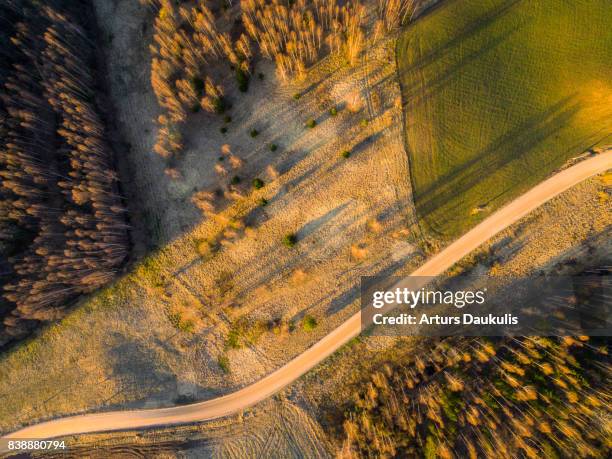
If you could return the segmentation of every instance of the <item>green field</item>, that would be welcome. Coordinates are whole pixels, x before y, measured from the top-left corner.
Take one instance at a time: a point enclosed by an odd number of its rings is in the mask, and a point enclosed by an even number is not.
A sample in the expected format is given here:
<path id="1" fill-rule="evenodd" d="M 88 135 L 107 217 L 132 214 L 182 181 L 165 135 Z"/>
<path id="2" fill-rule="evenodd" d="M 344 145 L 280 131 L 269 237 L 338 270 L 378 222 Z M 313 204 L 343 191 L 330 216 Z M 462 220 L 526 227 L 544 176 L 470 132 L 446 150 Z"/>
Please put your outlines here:
<path id="1" fill-rule="evenodd" d="M 416 206 L 422 226 L 428 233 L 442 239 L 457 237 L 499 207 L 536 184 L 566 161 L 592 147 L 612 144 L 612 2 L 608 0 L 481 0 L 477 1 L 443 0 L 441 4 L 408 26 L 398 41 L 397 59 L 405 113 L 405 134 Z"/>

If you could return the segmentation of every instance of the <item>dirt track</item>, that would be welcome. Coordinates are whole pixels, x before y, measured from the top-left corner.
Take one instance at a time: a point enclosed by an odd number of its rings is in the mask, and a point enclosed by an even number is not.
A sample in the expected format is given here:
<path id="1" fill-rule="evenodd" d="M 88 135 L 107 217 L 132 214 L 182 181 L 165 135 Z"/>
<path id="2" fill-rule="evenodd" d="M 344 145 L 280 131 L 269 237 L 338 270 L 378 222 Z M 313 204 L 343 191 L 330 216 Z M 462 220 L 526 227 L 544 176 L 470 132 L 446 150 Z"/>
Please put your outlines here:
<path id="1" fill-rule="evenodd" d="M 8 435 L 2 438 L 49 438 L 91 432 L 133 429 L 155 426 L 187 423 L 214 419 L 238 412 L 253 405 L 275 393 L 297 379 L 361 332 L 361 318 L 358 312 L 314 345 L 282 367 L 251 385 L 225 396 L 194 404 L 162 409 L 112 412 L 68 417 L 31 426 Z M 549 178 L 494 214 L 443 250 L 414 272 L 413 276 L 436 276 L 443 273 L 455 263 L 490 238 L 544 203 L 571 187 L 592 176 L 612 169 L 612 151 L 608 151 L 581 162 Z"/>

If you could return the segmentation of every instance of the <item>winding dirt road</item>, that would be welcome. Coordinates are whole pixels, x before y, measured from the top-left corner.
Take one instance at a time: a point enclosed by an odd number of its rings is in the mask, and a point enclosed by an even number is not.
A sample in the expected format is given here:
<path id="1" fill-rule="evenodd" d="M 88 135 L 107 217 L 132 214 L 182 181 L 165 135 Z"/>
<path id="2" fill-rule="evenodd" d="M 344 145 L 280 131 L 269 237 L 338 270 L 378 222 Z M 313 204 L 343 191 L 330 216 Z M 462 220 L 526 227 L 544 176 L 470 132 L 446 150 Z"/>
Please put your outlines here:
<path id="1" fill-rule="evenodd" d="M 361 332 L 361 313 L 357 313 L 318 342 L 285 365 L 262 379 L 233 393 L 221 397 L 198 403 L 161 409 L 110 412 L 66 417 L 30 426 L 5 436 L 2 440 L 13 438 L 28 438 L 45 439 L 83 433 L 124 430 L 211 420 L 239 412 L 269 397 L 297 379 Z M 436 276 L 441 274 L 466 255 L 498 233 L 547 201 L 589 177 L 612 169 L 612 149 L 585 160 L 552 176 L 492 215 L 436 255 L 411 274 L 415 276 Z"/>

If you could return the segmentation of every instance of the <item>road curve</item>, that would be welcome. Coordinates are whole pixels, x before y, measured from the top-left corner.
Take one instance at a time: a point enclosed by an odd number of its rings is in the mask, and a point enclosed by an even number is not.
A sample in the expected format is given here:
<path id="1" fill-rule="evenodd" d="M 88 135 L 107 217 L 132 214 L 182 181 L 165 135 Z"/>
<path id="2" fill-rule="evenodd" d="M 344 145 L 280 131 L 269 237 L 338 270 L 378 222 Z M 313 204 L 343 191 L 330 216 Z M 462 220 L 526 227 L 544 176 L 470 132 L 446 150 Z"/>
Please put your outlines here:
<path id="1" fill-rule="evenodd" d="M 32 425 L 7 435 L 1 439 L 17 438 L 22 439 L 29 438 L 44 439 L 84 433 L 133 429 L 210 420 L 236 413 L 257 403 L 277 392 L 301 376 L 360 333 L 361 327 L 360 313 L 356 313 L 326 336 L 282 367 L 254 383 L 230 394 L 203 402 L 169 408 L 131 411 L 120 411 L 72 416 Z M 583 161 L 552 176 L 492 215 L 433 257 L 411 274 L 415 276 L 436 276 L 441 274 L 466 255 L 498 233 L 544 203 L 583 180 L 612 168 L 612 149 Z"/>

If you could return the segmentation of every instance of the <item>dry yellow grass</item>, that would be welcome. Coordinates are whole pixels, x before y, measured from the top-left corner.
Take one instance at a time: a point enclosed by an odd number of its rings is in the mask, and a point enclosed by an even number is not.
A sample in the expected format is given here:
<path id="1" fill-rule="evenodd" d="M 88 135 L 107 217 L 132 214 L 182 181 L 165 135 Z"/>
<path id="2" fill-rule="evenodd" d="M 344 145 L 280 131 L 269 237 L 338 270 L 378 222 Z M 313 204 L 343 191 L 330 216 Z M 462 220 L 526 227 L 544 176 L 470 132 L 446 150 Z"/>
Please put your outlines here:
<path id="1" fill-rule="evenodd" d="M 124 432 L 87 435 L 66 439 L 68 450 L 57 454 L 47 452 L 39 455 L 34 453 L 32 457 L 59 458 L 81 458 L 104 459 L 110 457 L 144 457 L 167 458 L 199 457 L 222 458 L 253 458 L 257 457 L 276 458 L 325 458 L 332 457 L 332 446 L 329 442 L 324 431 L 308 413 L 297 405 L 285 400 L 270 400 L 261 404 L 257 409 L 221 420 L 195 425 L 153 429 L 143 432 Z"/>
<path id="2" fill-rule="evenodd" d="M 228 135 L 219 134 L 221 119 L 197 113 L 185 128 L 185 153 L 174 166 L 178 173 L 174 179 L 164 173 L 165 166 L 150 152 L 155 136 L 153 120 L 156 110 L 146 77 L 146 38 L 141 37 L 142 12 L 125 0 L 111 4 L 101 1 L 96 3 L 106 33 L 115 33 L 110 52 L 111 84 L 122 126 L 132 146 L 130 154 L 134 187 L 140 192 L 144 210 L 156 223 L 162 247 L 115 284 L 87 300 L 60 323 L 0 360 L 0 430 L 7 431 L 22 423 L 87 410 L 130 406 L 153 407 L 174 404 L 177 400 L 210 398 L 260 378 L 312 344 L 358 308 L 360 276 L 399 272 L 414 255 L 409 232 L 400 237 L 409 249 L 397 254 L 398 235 L 408 227 L 414 219 L 406 159 L 401 138 L 401 112 L 393 102 L 400 93 L 394 78 L 393 43 L 383 41 L 370 51 L 367 70 L 361 66 L 349 68 L 328 58 L 310 71 L 307 80 L 291 88 L 277 84 L 271 64 L 257 64 L 266 75 L 265 81 L 253 81 L 249 93 L 236 96 Z M 242 340 L 239 348 L 228 347 L 228 335 L 238 321 L 247 321 L 259 337 L 255 340 Z M 220 199 L 215 190 L 236 174 L 243 178 Z M 319 326 L 308 332 L 296 326 L 306 314 L 315 318 Z M 350 248 L 355 244 L 367 244 L 367 256 L 353 258 Z M 291 249 L 281 242 L 287 233 L 297 233 L 298 243 Z M 344 106 L 348 96 L 362 98 L 362 108 Z M 254 191 L 250 180 L 260 176 L 266 186 Z M 219 365 L 220 358 L 229 358 L 229 375 Z M 368 103 L 369 92 L 378 93 L 376 107 Z M 314 129 L 304 128 L 309 117 L 318 120 Z M 343 149 L 351 149 L 350 159 L 338 155 Z M 214 165 L 222 164 L 227 174 L 216 173 Z M 248 134 L 255 127 L 260 133 L 255 139 Z M 330 107 L 337 107 L 337 116 L 329 116 Z M 291 96 L 298 91 L 303 94 L 298 102 Z M 261 197 L 269 200 L 265 208 L 260 205 Z"/>

